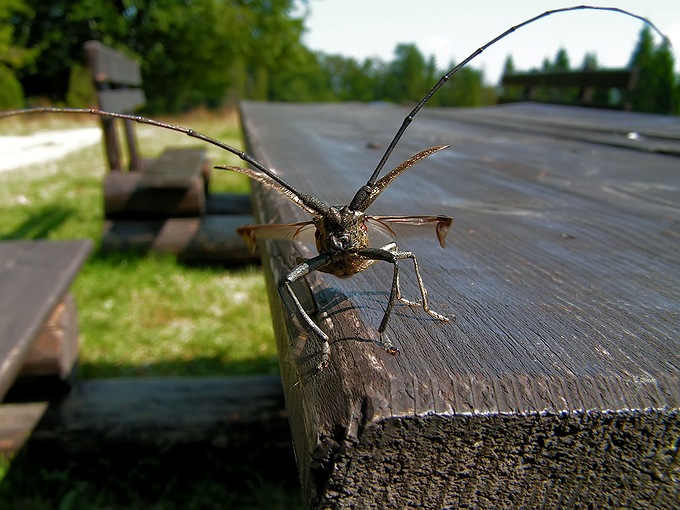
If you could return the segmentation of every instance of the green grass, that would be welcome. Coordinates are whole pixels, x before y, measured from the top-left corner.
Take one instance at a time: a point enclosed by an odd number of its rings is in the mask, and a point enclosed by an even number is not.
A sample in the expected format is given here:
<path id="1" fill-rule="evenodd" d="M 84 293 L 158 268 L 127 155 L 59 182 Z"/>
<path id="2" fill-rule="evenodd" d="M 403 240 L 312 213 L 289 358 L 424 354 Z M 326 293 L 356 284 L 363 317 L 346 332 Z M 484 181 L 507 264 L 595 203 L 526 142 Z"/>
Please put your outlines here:
<path id="1" fill-rule="evenodd" d="M 127 253 L 103 255 L 98 249 L 103 228 L 102 179 L 106 171 L 102 147 L 97 145 L 77 151 L 64 159 L 0 173 L 0 240 L 91 238 L 95 244 L 95 251 L 84 265 L 72 287 L 77 305 L 81 341 L 80 378 L 135 376 L 184 376 L 275 373 L 279 370 L 263 275 L 258 268 L 233 269 L 184 266 L 169 256 L 143 256 Z M 294 481 L 263 477 L 259 470 L 234 471 L 234 464 L 210 455 L 188 461 L 158 454 L 124 450 L 117 456 L 93 454 L 92 458 L 53 458 L 36 460 L 35 456 L 23 453 L 13 461 L 0 458 L 0 507 L 10 509 L 135 509 L 302 508 L 299 490 Z M 98 125 L 97 120 L 87 116 L 45 115 L 28 119 L 12 118 L 0 121 L 0 134 L 27 134 L 38 129 L 64 129 Z M 164 120 L 191 127 L 230 144 L 241 145 L 236 116 L 199 112 L 187 117 Z M 149 126 L 136 126 L 144 157 L 153 157 L 169 145 L 201 145 L 198 140 Z M 212 191 L 248 192 L 249 186 L 245 176 L 215 170 L 211 184 Z M 216 164 L 241 164 L 238 158 L 211 146 L 208 157 Z"/>
<path id="2" fill-rule="evenodd" d="M 83 378 L 124 376 L 191 375 L 274 373 L 278 370 L 275 345 L 263 277 L 257 268 L 230 270 L 212 267 L 188 267 L 177 263 L 173 257 L 151 256 L 139 257 L 132 254 L 101 255 L 96 249 L 72 287 L 77 304 L 81 334 L 81 374 Z M 61 160 L 0 173 L 0 239 L 59 239 L 90 238 L 98 245 L 103 232 L 102 179 L 106 171 L 101 146 L 95 145 L 72 154 Z M 200 112 L 187 118 L 170 120 L 193 128 L 233 145 L 241 145 L 235 116 L 220 117 Z M 144 156 L 153 157 L 169 145 L 198 144 L 202 143 L 181 134 L 148 126 L 136 126 Z M 248 192 L 248 182 L 244 176 L 215 170 L 211 186 L 212 191 Z M 96 118 L 68 116 L 59 124 L 54 119 L 43 116 L 49 128 L 96 125 Z M 237 165 L 238 158 L 212 146 L 209 151 L 210 161 Z M 12 120 L 19 132 L 41 127 L 36 118 L 20 125 Z"/>
<path id="3" fill-rule="evenodd" d="M 158 455 L 134 456 L 130 460 L 112 456 L 87 458 L 87 462 L 65 462 L 59 459 L 43 459 L 39 465 L 24 466 L 19 471 L 4 461 L 8 474 L 0 485 L 0 507 L 4 510 L 123 510 L 258 509 L 279 510 L 304 508 L 299 492 L 291 482 L 291 477 L 282 481 L 271 481 L 256 471 L 225 467 L 218 458 L 192 456 L 185 458 L 162 454 Z"/>

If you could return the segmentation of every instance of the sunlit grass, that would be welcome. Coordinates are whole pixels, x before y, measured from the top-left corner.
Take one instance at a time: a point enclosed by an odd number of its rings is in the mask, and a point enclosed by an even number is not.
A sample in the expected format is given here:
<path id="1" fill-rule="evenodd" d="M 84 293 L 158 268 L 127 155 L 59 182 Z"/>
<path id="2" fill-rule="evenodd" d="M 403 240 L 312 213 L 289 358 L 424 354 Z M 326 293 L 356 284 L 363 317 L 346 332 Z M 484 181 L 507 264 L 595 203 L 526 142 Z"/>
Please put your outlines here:
<path id="1" fill-rule="evenodd" d="M 81 340 L 81 376 L 85 378 L 136 375 L 198 375 L 277 372 L 276 352 L 263 277 L 257 268 L 229 269 L 210 267 L 188 267 L 177 263 L 173 257 L 118 255 L 101 256 L 95 249 L 72 288 L 77 303 Z M 0 239 L 59 239 L 90 238 L 99 246 L 103 225 L 102 179 L 106 171 L 102 147 L 96 145 L 77 151 L 62 159 L 0 173 Z M 190 127 L 234 146 L 241 145 L 237 115 L 200 112 L 180 118 L 160 119 Z M 11 118 L 0 121 L 0 132 L 7 134 L 7 125 L 24 135 L 32 130 L 97 126 L 98 120 L 90 116 L 47 114 L 24 119 Z M 155 157 L 167 146 L 203 144 L 183 134 L 142 125 L 136 126 L 143 156 Z M 216 171 L 210 185 L 213 191 L 248 192 L 248 181 L 243 175 Z M 216 164 L 239 164 L 239 158 L 214 147 L 209 147 L 209 158 Z"/>
<path id="2" fill-rule="evenodd" d="M 83 270 L 74 288 L 77 297 L 98 305 L 85 310 L 79 301 L 83 344 L 81 370 L 86 377 L 125 375 L 207 375 L 225 373 L 270 373 L 276 371 L 275 351 L 264 282 L 259 270 L 252 268 L 228 271 L 212 268 L 186 268 L 179 266 L 172 257 L 150 257 L 138 259 L 111 256 L 90 262 Z"/>

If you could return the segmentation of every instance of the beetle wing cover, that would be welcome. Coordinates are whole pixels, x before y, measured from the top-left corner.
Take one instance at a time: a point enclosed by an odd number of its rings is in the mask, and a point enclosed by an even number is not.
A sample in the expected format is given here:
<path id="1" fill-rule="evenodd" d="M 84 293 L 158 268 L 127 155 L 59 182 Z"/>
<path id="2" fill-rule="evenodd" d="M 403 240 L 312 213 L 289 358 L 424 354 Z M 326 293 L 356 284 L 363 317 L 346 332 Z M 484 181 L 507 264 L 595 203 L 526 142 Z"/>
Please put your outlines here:
<path id="1" fill-rule="evenodd" d="M 416 234 L 422 231 L 423 227 L 434 227 L 437 238 L 441 247 L 445 248 L 445 240 L 453 220 L 451 217 L 442 215 L 418 215 L 414 216 L 367 216 L 367 224 L 369 228 L 369 235 L 376 232 L 380 235 L 390 238 L 403 237 Z"/>
<path id="2" fill-rule="evenodd" d="M 288 224 L 270 224 L 248 225 L 242 226 L 237 228 L 237 232 L 246 243 L 251 250 L 255 251 L 256 241 L 259 239 L 300 240 L 298 241 L 314 243 L 315 241 L 314 237 L 315 227 L 312 221 L 307 221 Z"/>
<path id="3" fill-rule="evenodd" d="M 248 177 L 276 190 L 281 193 L 304 210 L 311 214 L 316 214 L 318 211 L 309 207 L 299 196 L 289 189 L 276 182 L 269 176 L 260 171 L 251 168 L 247 168 L 228 165 L 217 165 L 213 168 L 227 170 L 247 175 Z"/>

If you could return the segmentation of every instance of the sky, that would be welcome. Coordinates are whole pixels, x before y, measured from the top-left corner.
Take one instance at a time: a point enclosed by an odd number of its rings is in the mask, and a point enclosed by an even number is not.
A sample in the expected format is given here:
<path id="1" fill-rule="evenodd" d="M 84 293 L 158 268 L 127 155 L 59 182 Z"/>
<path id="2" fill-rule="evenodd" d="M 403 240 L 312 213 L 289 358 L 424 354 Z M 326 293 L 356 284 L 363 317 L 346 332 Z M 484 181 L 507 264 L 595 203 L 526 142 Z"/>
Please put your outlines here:
<path id="1" fill-rule="evenodd" d="M 395 46 L 399 43 L 414 43 L 426 57 L 434 54 L 439 68 L 446 69 L 451 61 L 458 62 L 507 29 L 547 10 L 581 4 L 577 1 L 485 0 L 467 1 L 451 0 L 308 0 L 307 31 L 303 39 L 309 49 L 358 58 L 379 57 L 386 61 L 392 60 Z M 487 50 L 469 64 L 473 67 L 484 71 L 486 83 L 498 83 L 507 54 L 512 54 L 516 70 L 539 68 L 546 57 L 552 61 L 560 47 L 566 48 L 572 67 L 580 66 L 587 51 L 595 53 L 601 67 L 623 67 L 627 65 L 643 25 L 641 21 L 617 13 L 596 11 L 577 11 L 551 15 L 515 32 Z M 624 9 L 648 18 L 671 39 L 676 57 L 676 71 L 680 73 L 680 0 L 603 0 L 599 5 Z"/>

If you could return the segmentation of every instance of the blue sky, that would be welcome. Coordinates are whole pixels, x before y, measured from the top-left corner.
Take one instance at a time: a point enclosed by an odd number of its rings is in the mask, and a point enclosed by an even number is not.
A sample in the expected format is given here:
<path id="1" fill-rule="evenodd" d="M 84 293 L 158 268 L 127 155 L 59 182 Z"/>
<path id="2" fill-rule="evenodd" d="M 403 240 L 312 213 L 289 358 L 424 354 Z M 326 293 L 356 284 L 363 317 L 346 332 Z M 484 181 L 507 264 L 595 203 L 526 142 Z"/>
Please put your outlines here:
<path id="1" fill-rule="evenodd" d="M 389 61 L 398 42 L 415 43 L 426 56 L 434 55 L 440 68 L 447 67 L 452 60 L 459 61 L 485 43 L 511 26 L 550 9 L 581 4 L 577 1 L 483 0 L 470 1 L 447 0 L 308 0 L 309 12 L 305 42 L 311 49 L 363 59 L 373 55 Z M 636 42 L 643 24 L 635 19 L 609 12 L 579 11 L 549 16 L 507 37 L 474 60 L 470 65 L 484 71 L 486 82 L 495 83 L 499 79 L 506 56 L 511 52 L 517 69 L 539 68 L 545 56 L 552 60 L 560 47 L 566 48 L 573 66 L 580 65 L 586 52 L 595 52 L 602 67 L 625 67 Z M 680 0 L 612 1 L 596 4 L 622 8 L 649 18 L 671 38 L 676 54 L 676 70 L 680 70 Z"/>

